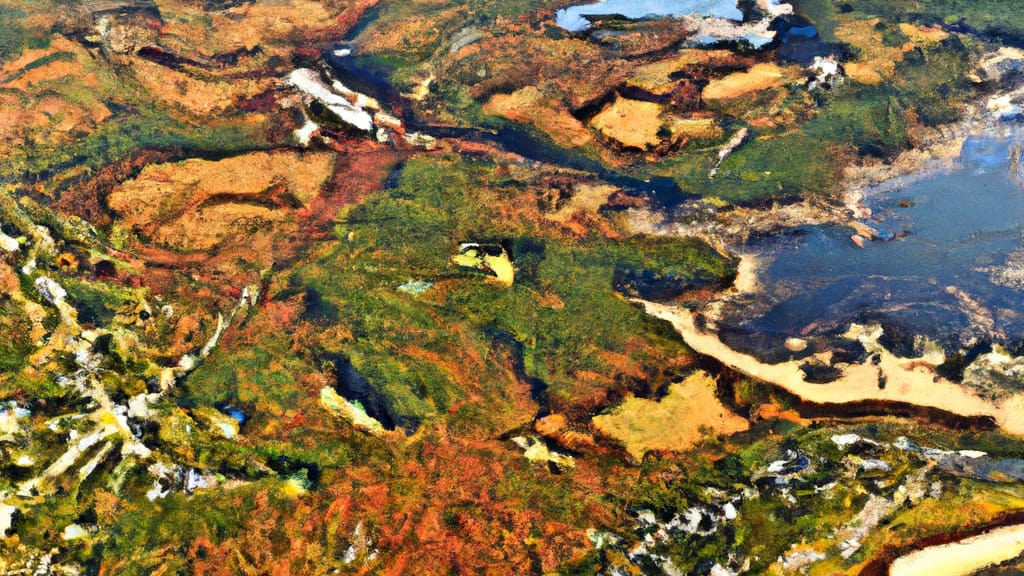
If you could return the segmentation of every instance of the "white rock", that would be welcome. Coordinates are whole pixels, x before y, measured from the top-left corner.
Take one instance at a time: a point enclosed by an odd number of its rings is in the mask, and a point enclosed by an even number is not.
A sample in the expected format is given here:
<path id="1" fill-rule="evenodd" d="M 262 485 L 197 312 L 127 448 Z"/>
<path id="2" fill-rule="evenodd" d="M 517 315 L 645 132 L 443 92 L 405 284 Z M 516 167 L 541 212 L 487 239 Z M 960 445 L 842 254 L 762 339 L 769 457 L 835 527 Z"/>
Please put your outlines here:
<path id="1" fill-rule="evenodd" d="M 861 441 L 862 437 L 856 434 L 850 433 L 851 434 L 835 435 L 831 436 L 831 439 L 838 447 L 843 448 L 853 445 Z"/>
<path id="2" fill-rule="evenodd" d="M 220 430 L 223 436 L 227 439 L 231 439 L 235 438 L 238 434 L 237 424 L 234 426 L 227 422 L 218 422 L 217 426 Z"/>
<path id="3" fill-rule="evenodd" d="M 188 372 L 194 369 L 198 364 L 197 360 L 194 355 L 188 354 L 184 354 L 181 358 L 178 363 L 178 368 L 183 371 Z"/>
<path id="4" fill-rule="evenodd" d="M 206 476 L 194 468 L 190 468 L 186 473 L 184 487 L 186 492 L 190 494 L 196 490 L 210 488 L 216 484 L 216 479 L 211 476 Z"/>
<path id="5" fill-rule="evenodd" d="M 982 58 L 974 74 L 968 77 L 976 82 L 999 82 L 1018 75 L 1024 70 L 1024 51 L 1017 48 L 1008 47 L 1004 46 Z"/>
<path id="6" fill-rule="evenodd" d="M 150 490 L 146 492 L 146 496 L 149 501 L 153 501 L 164 498 L 170 493 L 170 490 L 163 489 L 159 481 L 160 480 L 154 480 L 154 485 Z"/>
<path id="7" fill-rule="evenodd" d="M 653 511 L 647 510 L 642 510 L 637 513 L 637 519 L 640 524 L 645 525 L 652 525 L 657 524 L 657 520 L 655 515 Z"/>
<path id="8" fill-rule="evenodd" d="M 343 554 L 342 561 L 345 564 L 350 564 L 354 562 L 357 558 L 357 551 L 354 545 L 350 545 Z"/>
<path id="9" fill-rule="evenodd" d="M 348 98 L 336 92 L 322 81 L 318 73 L 309 69 L 301 68 L 293 71 L 288 77 L 289 83 L 309 96 L 321 102 L 344 122 L 366 132 L 373 132 L 373 117 L 356 103 L 351 102 Z M 365 102 L 373 100 L 364 96 Z M 348 92 L 355 94 L 346 88 Z M 345 87 L 336 82 L 335 84 Z"/>
<path id="10" fill-rule="evenodd" d="M 374 116 L 374 123 L 379 126 L 394 129 L 402 128 L 402 121 L 398 118 L 390 114 L 383 112 L 377 112 Z"/>
<path id="11" fill-rule="evenodd" d="M 347 420 L 359 429 L 374 434 L 381 434 L 384 430 L 383 425 L 377 420 L 369 415 L 359 403 L 349 401 L 340 395 L 330 386 L 326 386 L 321 389 L 320 398 L 320 404 L 328 411 Z"/>
<path id="12" fill-rule="evenodd" d="M 18 508 L 7 504 L 0 504 L 0 536 L 6 536 L 7 532 L 12 527 L 13 517 Z"/>
<path id="13" fill-rule="evenodd" d="M 67 295 L 66 291 L 55 281 L 47 277 L 41 276 L 36 279 L 34 283 L 37 290 L 44 299 L 51 304 L 56 305 L 64 301 Z"/>
<path id="14" fill-rule="evenodd" d="M 304 125 L 294 131 L 295 139 L 303 146 L 308 146 L 314 133 L 320 129 L 319 125 L 307 118 L 306 119 Z"/>
<path id="15" fill-rule="evenodd" d="M 800 338 L 792 337 L 786 339 L 784 345 L 786 349 L 792 352 L 801 352 L 807 349 L 808 345 L 807 341 Z"/>
<path id="16" fill-rule="evenodd" d="M 436 147 L 436 139 L 431 136 L 417 132 L 405 134 L 404 138 L 407 144 L 425 149 L 430 150 Z"/>
<path id="17" fill-rule="evenodd" d="M 876 470 L 888 472 L 892 469 L 889 464 L 882 460 L 878 459 L 868 459 L 862 461 L 860 464 L 860 469 L 866 471 L 872 471 Z"/>
<path id="18" fill-rule="evenodd" d="M 127 413 L 128 417 L 135 419 L 148 419 L 151 415 L 147 395 L 143 393 L 130 398 L 128 405 L 128 409 Z"/>
<path id="19" fill-rule="evenodd" d="M 0 231 L 0 249 L 1 249 L 7 252 L 14 252 L 18 251 L 20 246 L 18 240 L 11 237 Z"/>
<path id="20" fill-rule="evenodd" d="M 17 434 L 21 429 L 17 418 L 14 413 L 4 410 L 6 411 L 0 412 L 0 434 L 6 435 Z"/>
<path id="21" fill-rule="evenodd" d="M 133 455 L 143 459 L 148 458 L 152 453 L 152 451 L 142 443 L 132 438 L 133 439 L 127 439 L 122 446 L 121 451 L 121 455 L 124 457 Z"/>
<path id="22" fill-rule="evenodd" d="M 608 546 L 617 544 L 619 542 L 619 538 L 610 532 L 604 531 L 600 531 L 594 528 L 588 528 L 586 531 L 587 536 L 593 545 L 595 549 L 601 549 Z"/>
<path id="23" fill-rule="evenodd" d="M 732 571 L 716 563 L 709 572 L 709 576 L 738 576 L 738 573 Z"/>
<path id="24" fill-rule="evenodd" d="M 793 13 L 794 9 L 792 4 L 782 3 L 778 0 L 768 0 L 759 2 L 762 8 L 766 10 L 771 18 L 783 15 L 788 15 Z"/>
<path id="25" fill-rule="evenodd" d="M 987 101 L 986 106 L 991 115 L 998 119 L 1008 119 L 1019 115 L 1023 112 L 1020 102 L 1021 94 L 1017 93 L 1004 93 L 991 96 Z"/>
<path id="26" fill-rule="evenodd" d="M 843 70 L 835 56 L 830 56 L 824 57 L 818 56 L 814 56 L 814 64 L 810 65 L 806 70 L 815 76 L 807 85 L 807 90 L 814 90 L 823 84 L 832 85 L 841 84 L 843 81 Z"/>
<path id="27" fill-rule="evenodd" d="M 736 519 L 738 514 L 737 510 L 734 505 L 730 501 L 723 506 L 723 512 L 724 516 L 727 520 L 731 521 Z"/>
<path id="28" fill-rule="evenodd" d="M 85 537 L 88 535 L 88 530 L 77 524 L 70 524 L 64 528 L 62 535 L 62 540 L 68 541 Z"/>
<path id="29" fill-rule="evenodd" d="M 782 565 L 785 570 L 794 572 L 822 560 L 826 559 L 825 554 L 812 549 L 802 549 L 787 554 L 779 559 Z"/>

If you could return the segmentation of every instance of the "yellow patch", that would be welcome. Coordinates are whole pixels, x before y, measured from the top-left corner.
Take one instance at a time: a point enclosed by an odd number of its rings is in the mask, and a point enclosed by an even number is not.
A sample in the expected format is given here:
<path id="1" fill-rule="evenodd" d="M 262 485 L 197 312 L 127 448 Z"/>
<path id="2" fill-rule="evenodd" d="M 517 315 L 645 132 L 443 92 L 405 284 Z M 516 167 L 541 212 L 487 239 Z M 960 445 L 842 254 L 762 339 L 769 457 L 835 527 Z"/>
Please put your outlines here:
<path id="1" fill-rule="evenodd" d="M 670 385 L 668 396 L 659 401 L 636 398 L 630 398 L 609 413 L 592 418 L 595 429 L 604 435 L 621 441 L 629 453 L 639 462 L 647 451 L 684 451 L 699 443 L 708 431 L 717 434 L 731 434 L 749 429 L 749 421 L 729 411 L 715 396 L 716 383 L 706 372 L 697 372 L 682 382 Z"/>
<path id="2" fill-rule="evenodd" d="M 494 274 L 493 281 L 508 288 L 514 284 L 514 268 L 510 258 L 506 251 L 502 248 L 501 255 L 489 255 L 474 245 L 463 246 L 459 254 L 452 257 L 452 261 L 459 266 L 489 270 Z"/>
<path id="3" fill-rule="evenodd" d="M 702 95 L 705 100 L 723 100 L 736 98 L 756 92 L 780 87 L 794 80 L 793 75 L 787 70 L 771 63 L 762 63 L 755 65 L 745 72 L 738 72 L 710 82 L 703 90 Z"/>
<path id="4" fill-rule="evenodd" d="M 618 97 L 615 101 L 591 119 L 591 125 L 606 137 L 628 147 L 644 150 L 657 145 L 661 142 L 660 132 L 665 124 L 661 116 L 663 109 L 660 104 Z"/>

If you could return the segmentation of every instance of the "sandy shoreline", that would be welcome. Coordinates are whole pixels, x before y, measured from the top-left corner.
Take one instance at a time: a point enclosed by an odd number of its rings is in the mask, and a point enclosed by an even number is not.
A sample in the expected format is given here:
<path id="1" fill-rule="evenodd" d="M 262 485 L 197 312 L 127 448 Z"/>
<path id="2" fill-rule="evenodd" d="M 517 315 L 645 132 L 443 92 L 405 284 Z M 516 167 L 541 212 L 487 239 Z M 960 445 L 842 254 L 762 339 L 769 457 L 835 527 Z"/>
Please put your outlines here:
<path id="1" fill-rule="evenodd" d="M 1024 525 L 1019 524 L 995 529 L 980 535 L 967 538 L 956 542 L 925 548 L 900 557 L 891 564 L 889 574 L 893 576 L 911 576 L 925 574 L 932 576 L 967 576 L 987 567 L 1015 558 L 1024 552 Z"/>
<path id="2" fill-rule="evenodd" d="M 1001 429 L 1011 434 L 1024 435 L 1024 393 L 1011 395 L 997 403 L 978 396 L 965 387 L 937 375 L 933 367 L 920 359 L 907 359 L 896 356 L 876 343 L 881 331 L 862 327 L 862 333 L 851 335 L 877 356 L 878 364 L 840 364 L 841 375 L 828 385 L 806 382 L 798 360 L 769 364 L 728 347 L 712 332 L 706 332 L 697 327 L 693 314 L 688 309 L 641 300 L 632 300 L 643 306 L 648 314 L 670 322 L 689 347 L 699 354 L 713 358 L 732 369 L 753 378 L 779 387 L 807 401 L 822 404 L 850 404 L 868 401 L 899 403 L 940 410 L 963 417 L 991 417 Z"/>

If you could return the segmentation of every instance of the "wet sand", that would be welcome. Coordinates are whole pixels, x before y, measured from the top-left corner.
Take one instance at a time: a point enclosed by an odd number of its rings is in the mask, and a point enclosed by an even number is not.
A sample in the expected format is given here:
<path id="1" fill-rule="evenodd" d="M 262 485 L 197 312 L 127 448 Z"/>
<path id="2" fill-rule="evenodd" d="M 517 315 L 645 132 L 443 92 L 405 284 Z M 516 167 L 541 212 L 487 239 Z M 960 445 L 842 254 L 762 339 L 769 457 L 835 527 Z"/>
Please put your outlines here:
<path id="1" fill-rule="evenodd" d="M 715 333 L 704 331 L 697 327 L 693 314 L 688 309 L 641 300 L 633 300 L 643 306 L 648 314 L 670 322 L 688 345 L 699 354 L 712 357 L 727 366 L 752 378 L 775 385 L 807 401 L 822 404 L 850 404 L 868 401 L 892 402 L 940 410 L 964 417 L 990 417 L 1006 432 L 1024 436 L 1024 394 L 1015 394 L 998 403 L 981 398 L 962 386 L 938 376 L 932 367 L 917 359 L 901 358 L 877 346 L 878 364 L 860 364 L 838 365 L 842 374 L 832 383 L 821 384 L 806 382 L 798 360 L 774 364 L 765 363 L 750 355 L 739 352 L 725 345 Z M 878 337 L 865 334 L 857 338 L 870 347 Z M 885 383 L 884 387 L 879 386 L 882 377 Z"/>
<path id="2" fill-rule="evenodd" d="M 1024 525 L 1015 525 L 995 529 L 983 534 L 956 542 L 930 547 L 907 554 L 893 562 L 888 573 L 892 576 L 914 576 L 924 574 L 931 576 L 966 576 L 974 573 L 981 569 L 1015 558 L 1024 552 Z"/>

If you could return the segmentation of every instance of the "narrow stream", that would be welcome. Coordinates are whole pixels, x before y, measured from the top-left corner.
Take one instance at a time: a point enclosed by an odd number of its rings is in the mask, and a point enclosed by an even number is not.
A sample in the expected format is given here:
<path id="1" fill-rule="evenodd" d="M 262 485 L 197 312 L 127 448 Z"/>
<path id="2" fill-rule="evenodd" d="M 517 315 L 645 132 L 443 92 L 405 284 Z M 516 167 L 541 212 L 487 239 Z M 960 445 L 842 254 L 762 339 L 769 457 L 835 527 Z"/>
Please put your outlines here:
<path id="1" fill-rule="evenodd" d="M 660 207 L 670 210 L 688 200 L 697 199 L 697 195 L 683 191 L 672 178 L 657 177 L 643 180 L 604 167 L 601 162 L 576 151 L 564 149 L 530 129 L 511 122 L 492 129 L 452 126 L 438 126 L 424 121 L 407 109 L 402 119 L 408 129 L 440 139 L 451 138 L 490 143 L 530 160 L 586 172 L 640 196 L 653 199 Z M 389 72 L 383 64 L 371 58 L 359 56 L 357 47 L 341 42 L 324 51 L 322 56 L 333 72 L 346 86 L 374 97 L 393 110 L 405 108 L 400 105 L 403 98 L 390 83 Z"/>

